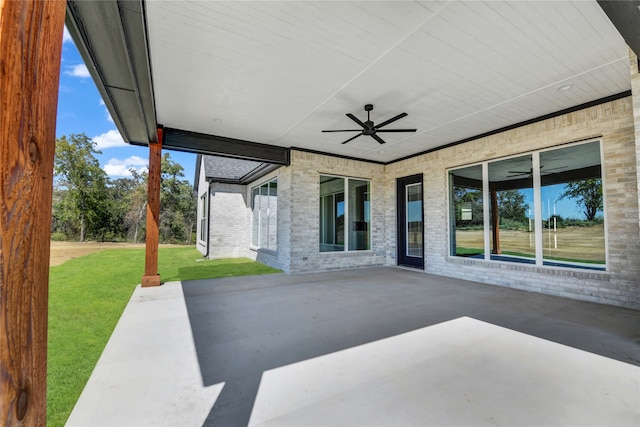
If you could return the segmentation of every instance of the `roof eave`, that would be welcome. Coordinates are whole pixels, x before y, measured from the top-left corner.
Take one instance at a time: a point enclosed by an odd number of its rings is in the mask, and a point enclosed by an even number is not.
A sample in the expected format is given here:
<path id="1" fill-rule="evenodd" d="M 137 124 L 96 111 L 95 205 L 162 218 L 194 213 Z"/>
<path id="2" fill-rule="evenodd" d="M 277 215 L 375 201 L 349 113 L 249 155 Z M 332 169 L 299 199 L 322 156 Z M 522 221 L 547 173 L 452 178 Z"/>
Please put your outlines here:
<path id="1" fill-rule="evenodd" d="M 137 0 L 89 2 L 78 0 L 67 0 L 66 25 L 121 135 L 126 142 L 138 145 L 147 145 L 151 142 L 157 142 L 157 125 L 151 68 L 147 37 L 144 1 Z"/>
<path id="2" fill-rule="evenodd" d="M 633 51 L 636 55 L 640 57 L 640 28 L 637 23 L 640 22 L 640 1 L 597 0 L 599 5 L 622 36 L 627 44 Z"/>

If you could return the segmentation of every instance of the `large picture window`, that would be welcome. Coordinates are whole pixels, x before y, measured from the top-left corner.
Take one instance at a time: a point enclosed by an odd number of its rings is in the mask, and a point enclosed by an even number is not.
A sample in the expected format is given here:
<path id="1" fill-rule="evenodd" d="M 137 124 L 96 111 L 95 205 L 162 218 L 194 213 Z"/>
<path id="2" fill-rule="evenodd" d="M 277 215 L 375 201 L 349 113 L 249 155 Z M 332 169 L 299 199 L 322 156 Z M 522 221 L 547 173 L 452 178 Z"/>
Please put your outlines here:
<path id="1" fill-rule="evenodd" d="M 277 180 L 273 180 L 252 189 L 252 210 L 253 214 L 252 235 L 252 246 L 267 249 L 276 250 L 277 246 Z"/>
<path id="2" fill-rule="evenodd" d="M 453 170 L 449 171 L 450 197 L 450 244 L 452 256 L 472 257 L 489 260 L 602 270 L 606 267 L 600 142 L 590 142 L 542 151 Z"/>
<path id="3" fill-rule="evenodd" d="M 324 252 L 366 250 L 370 249 L 370 182 L 365 180 L 328 176 L 321 175 L 320 180 L 320 252 Z"/>

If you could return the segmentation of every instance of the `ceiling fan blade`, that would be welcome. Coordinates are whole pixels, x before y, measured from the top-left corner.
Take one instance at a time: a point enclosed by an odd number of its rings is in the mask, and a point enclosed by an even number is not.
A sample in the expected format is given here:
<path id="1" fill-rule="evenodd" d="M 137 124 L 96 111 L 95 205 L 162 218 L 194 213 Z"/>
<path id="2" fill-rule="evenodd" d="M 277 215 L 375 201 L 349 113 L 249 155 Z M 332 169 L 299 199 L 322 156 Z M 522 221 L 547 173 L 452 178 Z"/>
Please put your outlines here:
<path id="1" fill-rule="evenodd" d="M 361 127 L 366 129 L 366 125 L 356 117 L 352 114 L 350 113 L 348 113 L 345 115 L 354 121 L 361 126 Z"/>
<path id="2" fill-rule="evenodd" d="M 350 138 L 343 142 L 341 143 L 344 144 L 345 144 L 363 135 L 361 134 L 363 133 L 360 133 L 354 136 L 355 137 Z"/>
<path id="3" fill-rule="evenodd" d="M 386 142 L 381 138 L 375 134 L 371 134 L 370 136 L 375 139 L 375 140 L 381 144 L 385 144 Z"/>
<path id="4" fill-rule="evenodd" d="M 533 172 L 529 171 L 507 171 L 507 173 L 518 174 L 529 174 Z"/>
<path id="5" fill-rule="evenodd" d="M 418 130 L 416 129 L 376 129 L 376 132 L 415 132 Z"/>
<path id="6" fill-rule="evenodd" d="M 322 130 L 321 132 L 325 133 L 328 132 L 360 132 L 363 130 L 359 129 L 351 129 L 347 130 Z"/>
<path id="7" fill-rule="evenodd" d="M 378 130 L 378 129 L 391 123 L 404 117 L 408 115 L 408 114 L 404 112 L 382 123 L 375 126 L 374 125 L 374 129 Z"/>

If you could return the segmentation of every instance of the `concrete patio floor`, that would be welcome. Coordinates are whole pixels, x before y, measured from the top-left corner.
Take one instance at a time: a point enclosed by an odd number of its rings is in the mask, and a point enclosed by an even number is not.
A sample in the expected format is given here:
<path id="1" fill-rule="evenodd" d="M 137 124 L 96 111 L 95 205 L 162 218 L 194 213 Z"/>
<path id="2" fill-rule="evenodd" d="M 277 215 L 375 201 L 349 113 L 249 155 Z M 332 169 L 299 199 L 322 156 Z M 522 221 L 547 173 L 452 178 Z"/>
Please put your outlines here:
<path id="1" fill-rule="evenodd" d="M 640 312 L 452 279 L 396 268 L 373 268 L 338 272 L 298 275 L 273 275 L 167 283 L 159 288 L 137 288 L 69 419 L 67 426 L 209 426 L 290 426 L 529 425 L 594 425 L 640 426 Z"/>

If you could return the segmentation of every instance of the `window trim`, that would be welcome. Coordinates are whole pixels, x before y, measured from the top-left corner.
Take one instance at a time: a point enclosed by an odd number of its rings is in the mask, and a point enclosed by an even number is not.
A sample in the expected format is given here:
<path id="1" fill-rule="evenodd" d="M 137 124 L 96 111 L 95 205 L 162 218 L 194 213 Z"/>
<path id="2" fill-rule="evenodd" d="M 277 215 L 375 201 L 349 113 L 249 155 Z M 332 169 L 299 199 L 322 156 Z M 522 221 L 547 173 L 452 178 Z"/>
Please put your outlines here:
<path id="1" fill-rule="evenodd" d="M 257 229 L 258 233 L 257 240 L 257 244 L 254 243 L 254 222 L 256 219 L 254 195 L 253 196 L 254 190 L 258 189 L 258 195 L 260 195 L 260 189 L 265 186 L 267 187 L 267 199 L 272 197 L 270 193 L 271 183 L 275 182 L 277 187 L 278 176 L 276 176 L 250 188 L 249 192 L 251 215 L 251 232 L 249 244 L 249 249 L 254 250 L 269 251 L 274 253 L 277 252 L 278 244 L 277 231 L 278 233 L 277 218 L 277 212 L 278 208 L 277 203 L 277 195 L 272 196 L 276 198 L 276 227 L 275 234 L 276 232 L 275 247 L 272 248 L 268 246 L 269 228 L 270 204 L 269 200 L 267 203 L 267 246 L 261 246 L 262 236 L 262 230 L 261 221 L 262 221 L 260 209 L 258 211 L 258 225 Z"/>
<path id="2" fill-rule="evenodd" d="M 416 182 L 409 184 L 404 184 L 405 190 L 405 198 L 404 202 L 406 207 L 404 209 L 408 212 L 405 216 L 405 238 L 404 236 L 405 244 L 405 256 L 418 259 L 424 259 L 425 246 L 424 243 L 424 188 L 422 180 L 421 182 Z M 422 218 L 421 217 L 422 225 L 422 231 L 423 239 L 421 251 L 421 255 L 418 256 L 414 255 L 410 255 L 408 234 L 409 230 L 409 216 L 408 214 L 409 192 L 407 191 L 409 187 L 414 187 L 420 185 Z"/>
<path id="3" fill-rule="evenodd" d="M 209 215 L 208 208 L 208 201 L 209 191 L 202 194 L 199 199 L 202 204 L 200 207 L 200 213 L 203 215 L 200 219 L 200 232 L 198 238 L 199 243 L 206 244 L 208 235 L 208 219 Z"/>
<path id="4" fill-rule="evenodd" d="M 447 168 L 445 170 L 446 184 L 448 189 L 446 198 L 447 214 L 447 248 L 446 259 L 451 260 L 458 260 L 467 258 L 451 254 L 453 246 L 451 231 L 454 218 L 451 213 L 452 193 L 452 186 L 449 172 L 479 165 L 482 167 L 483 185 L 483 207 L 489 206 L 489 180 L 485 179 L 488 175 L 490 163 L 530 155 L 532 159 L 532 169 L 540 171 L 540 155 L 544 152 L 593 143 L 598 143 L 600 155 L 600 164 L 603 199 L 604 257 L 605 264 L 597 264 L 598 268 L 585 268 L 569 265 L 552 265 L 544 264 L 543 245 L 544 232 L 542 223 L 541 176 L 538 172 L 533 175 L 533 186 L 536 253 L 534 259 L 536 264 L 521 264 L 524 266 L 554 270 L 558 269 L 601 274 L 609 272 L 608 228 L 607 199 L 606 192 L 604 150 L 602 137 L 588 139 L 561 144 L 550 147 L 527 151 L 501 157 L 492 158 L 485 160 Z M 483 208 L 484 240 L 484 251 L 483 258 L 478 258 L 474 261 L 505 265 L 514 265 L 519 263 L 491 259 L 491 230 L 489 226 L 490 216 L 489 209 Z"/>

